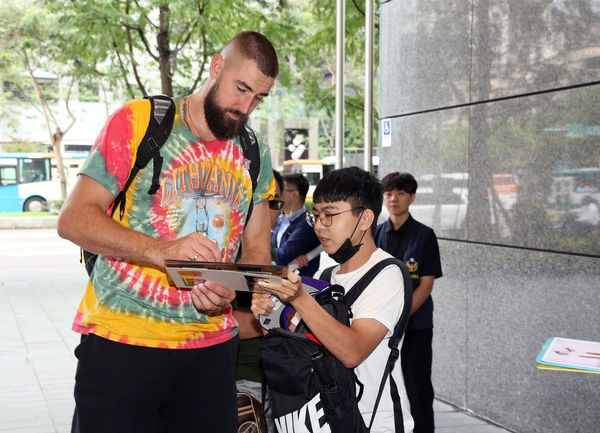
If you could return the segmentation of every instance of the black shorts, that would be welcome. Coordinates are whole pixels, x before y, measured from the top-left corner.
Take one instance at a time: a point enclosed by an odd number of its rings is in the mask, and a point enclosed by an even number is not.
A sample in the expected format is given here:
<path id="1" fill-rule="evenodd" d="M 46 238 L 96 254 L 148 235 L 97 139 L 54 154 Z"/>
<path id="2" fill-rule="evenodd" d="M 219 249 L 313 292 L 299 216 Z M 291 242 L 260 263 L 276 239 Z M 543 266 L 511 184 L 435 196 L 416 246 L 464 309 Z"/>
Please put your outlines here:
<path id="1" fill-rule="evenodd" d="M 176 433 L 234 433 L 237 427 L 237 408 L 235 378 L 235 363 L 239 341 L 238 337 L 217 345 L 198 349 L 161 349 L 129 345 L 115 342 L 91 334 L 83 337 L 75 352 L 78 362 L 75 390 L 76 407 L 73 421 L 72 432 L 85 433 L 112 433 L 125 432 L 164 433 L 169 432 Z"/>

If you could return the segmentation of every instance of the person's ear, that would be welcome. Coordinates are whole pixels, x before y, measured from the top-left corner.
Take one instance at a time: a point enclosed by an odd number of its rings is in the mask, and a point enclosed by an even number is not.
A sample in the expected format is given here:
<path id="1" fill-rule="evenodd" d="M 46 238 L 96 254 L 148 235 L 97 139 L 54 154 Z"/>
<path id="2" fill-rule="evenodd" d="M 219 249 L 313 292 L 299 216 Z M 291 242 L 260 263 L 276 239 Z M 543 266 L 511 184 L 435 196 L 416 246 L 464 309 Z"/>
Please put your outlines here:
<path id="1" fill-rule="evenodd" d="M 210 66 L 209 71 L 211 78 L 217 78 L 223 71 L 225 67 L 225 60 L 221 54 L 217 54 L 212 57 Z"/>
<path id="2" fill-rule="evenodd" d="M 374 212 L 370 209 L 365 209 L 362 213 L 360 223 L 360 230 L 362 231 L 369 230 L 373 222 L 374 218 Z"/>
<path id="3" fill-rule="evenodd" d="M 408 204 L 412 204 L 414 201 L 416 197 L 416 193 L 412 193 L 411 195 L 410 193 L 410 203 Z"/>

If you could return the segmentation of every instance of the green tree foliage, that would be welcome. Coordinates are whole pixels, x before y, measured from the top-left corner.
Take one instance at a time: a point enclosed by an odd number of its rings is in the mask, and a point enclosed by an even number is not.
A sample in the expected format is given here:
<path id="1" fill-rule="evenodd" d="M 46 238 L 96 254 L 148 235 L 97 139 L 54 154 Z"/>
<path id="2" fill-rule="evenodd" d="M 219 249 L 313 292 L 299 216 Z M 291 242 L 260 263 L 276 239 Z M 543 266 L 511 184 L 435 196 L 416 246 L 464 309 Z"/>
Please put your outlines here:
<path id="1" fill-rule="evenodd" d="M 62 196 L 66 199 L 66 181 L 61 154 L 61 144 L 64 136 L 73 125 L 76 120 L 68 107 L 75 78 L 73 62 L 60 47 L 65 45 L 69 35 L 58 23 L 57 16 L 43 7 L 35 6 L 29 1 L 21 2 L 5 1 L 0 7 L 0 76 L 3 85 L 2 100 L 3 112 L 19 113 L 19 99 L 27 103 L 38 111 L 44 119 L 50 142 L 56 156 Z"/>
<path id="2" fill-rule="evenodd" d="M 334 145 L 333 124 L 335 104 L 336 40 L 336 11 L 335 2 L 328 0 L 295 1 L 302 32 L 301 46 L 294 50 L 290 65 L 292 81 L 288 85 L 299 88 L 299 95 L 308 109 L 308 114 L 319 117 L 321 136 L 321 147 L 324 154 L 332 154 Z M 345 44 L 345 124 L 346 136 L 344 142 L 347 150 L 362 150 L 363 146 L 364 122 L 363 118 L 364 102 L 364 74 L 365 26 L 364 3 L 353 0 L 346 3 Z M 376 14 L 375 19 L 375 31 L 374 64 L 377 71 L 378 59 L 378 18 Z M 375 2 L 376 11 L 380 2 Z"/>
<path id="3" fill-rule="evenodd" d="M 31 45 L 41 53 L 36 59 L 52 59 L 56 64 L 47 66 L 45 70 L 64 77 L 68 76 L 80 83 L 101 86 L 106 99 L 113 103 L 125 98 L 136 98 L 148 93 L 183 94 L 193 91 L 205 80 L 211 57 L 237 32 L 248 29 L 260 31 L 271 39 L 280 57 L 280 76 L 266 105 L 258 108 L 257 115 L 270 116 L 319 117 L 324 154 L 331 153 L 333 145 L 333 123 L 335 100 L 335 45 L 336 13 L 335 2 L 324 0 L 170 0 L 43 0 L 25 10 L 22 2 L 14 13 L 18 15 L 34 14 L 40 25 L 22 29 L 22 34 L 41 39 Z M 345 69 L 346 91 L 346 149 L 362 149 L 364 81 L 364 4 L 353 0 L 347 2 L 346 19 L 346 65 Z M 21 64 L 4 57 L 4 63 L 16 65 L 15 76 L 23 71 Z M 374 53 L 378 54 L 377 29 Z M 9 20 L 12 12 L 4 11 L 3 15 Z M 8 50 L 3 50 L 2 56 L 13 56 Z M 24 85 L 23 94 L 31 94 Z M 43 30 L 47 32 L 45 36 L 37 35 Z"/>
<path id="4" fill-rule="evenodd" d="M 234 35 L 240 31 L 250 29 L 262 32 L 269 36 L 280 53 L 285 53 L 291 41 L 295 40 L 295 29 L 286 20 L 288 13 L 284 1 L 258 1 L 222 0 L 218 2 L 190 0 L 73 0 L 47 0 L 48 5 L 61 14 L 61 26 L 72 29 L 86 29 L 86 32 L 77 31 L 73 33 L 68 50 L 76 57 L 80 69 L 88 74 L 105 80 L 111 89 L 125 89 L 129 97 L 139 97 L 144 94 L 160 92 L 169 95 L 191 92 L 205 80 L 211 57 Z"/>
<path id="5" fill-rule="evenodd" d="M 99 77 L 108 82 L 111 89 L 125 89 L 130 97 L 138 97 L 145 93 L 183 94 L 192 91 L 204 81 L 211 56 L 217 53 L 226 41 L 241 30 L 250 29 L 262 32 L 272 40 L 280 57 L 280 76 L 268 108 L 258 109 L 264 115 L 288 115 L 295 112 L 295 117 L 316 116 L 320 119 L 324 147 L 331 148 L 333 143 L 333 122 L 335 99 L 335 44 L 336 12 L 335 3 L 328 0 L 224 0 L 217 2 L 190 0 L 175 0 L 167 2 L 163 0 L 46 0 L 56 11 L 61 13 L 61 26 L 73 29 L 86 29 L 86 32 L 74 31 L 71 36 L 69 49 L 76 57 L 80 71 Z M 346 146 L 362 148 L 363 125 L 364 53 L 364 12 L 355 0 L 348 3 L 346 17 Z M 276 92 L 283 87 L 286 92 Z"/>

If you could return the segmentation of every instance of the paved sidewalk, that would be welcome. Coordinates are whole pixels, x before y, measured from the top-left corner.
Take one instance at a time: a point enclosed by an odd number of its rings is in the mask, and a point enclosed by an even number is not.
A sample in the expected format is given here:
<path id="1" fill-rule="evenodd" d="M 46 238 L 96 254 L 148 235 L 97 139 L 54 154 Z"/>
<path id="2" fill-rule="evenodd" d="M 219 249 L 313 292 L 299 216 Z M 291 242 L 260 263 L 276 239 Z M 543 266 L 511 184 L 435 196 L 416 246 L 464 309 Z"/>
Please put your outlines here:
<path id="1" fill-rule="evenodd" d="M 84 269 L 78 264 L 78 248 L 58 238 L 54 230 L 0 230 L 0 334 L 0 433 L 65 433 L 70 431 L 74 402 L 72 397 L 76 362 L 73 351 L 79 340 L 79 335 L 71 331 L 71 323 L 86 281 Z M 440 401 L 435 401 L 436 432 L 451 433 L 507 433 L 507 431 Z"/>
<path id="2" fill-rule="evenodd" d="M 14 217 L 0 216 L 0 229 L 33 229 L 56 228 L 58 217 L 58 215 L 49 215 L 47 216 L 26 216 Z"/>

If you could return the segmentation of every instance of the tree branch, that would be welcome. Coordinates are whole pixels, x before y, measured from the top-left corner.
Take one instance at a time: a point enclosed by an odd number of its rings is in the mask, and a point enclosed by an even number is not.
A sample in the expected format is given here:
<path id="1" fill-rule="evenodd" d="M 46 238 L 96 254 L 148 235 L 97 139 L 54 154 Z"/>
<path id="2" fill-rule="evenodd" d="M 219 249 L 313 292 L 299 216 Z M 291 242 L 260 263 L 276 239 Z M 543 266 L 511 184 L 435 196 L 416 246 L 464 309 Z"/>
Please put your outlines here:
<path id="1" fill-rule="evenodd" d="M 153 53 L 143 31 L 144 30 L 137 26 L 132 26 L 125 22 L 120 21 L 120 24 L 124 26 L 127 31 L 127 35 L 129 43 L 131 44 L 131 29 L 137 32 L 146 50 L 151 57 L 157 62 L 159 61 L 158 56 Z M 130 14 L 130 6 L 129 1 L 126 6 L 125 12 L 128 17 Z M 155 25 L 146 17 L 146 18 L 151 25 L 157 29 L 161 30 Z M 141 10 L 141 8 L 137 2 L 137 0 L 134 0 L 136 4 Z M 141 14 L 145 16 L 143 12 Z"/>
<path id="2" fill-rule="evenodd" d="M 357 3 L 356 0 L 352 0 L 353 3 L 358 12 L 362 15 L 365 16 L 365 12 L 361 9 L 360 8 Z M 374 28 L 379 30 L 379 25 L 374 19 Z M 374 13 L 375 16 L 379 16 L 377 12 Z"/>
<path id="3" fill-rule="evenodd" d="M 50 137 L 52 137 L 52 132 L 51 123 L 56 126 L 56 121 L 53 116 L 51 110 L 49 109 L 47 101 L 39 84 L 37 80 L 34 75 L 34 72 L 29 60 L 29 57 L 26 50 L 24 48 L 22 51 L 23 53 L 25 66 L 29 75 L 38 99 L 46 125 Z"/>
<path id="4" fill-rule="evenodd" d="M 148 54 L 156 61 L 158 61 L 158 56 L 152 52 L 152 51 L 142 29 L 138 27 L 134 27 L 136 28 L 133 28 L 138 34 L 144 45 Z"/>
<path id="5" fill-rule="evenodd" d="M 35 101 L 28 96 L 28 91 L 27 93 L 23 87 L 18 83 L 18 82 L 14 81 L 12 83 L 19 91 L 21 95 L 26 101 L 28 103 L 38 112 L 42 115 L 44 114 L 40 108 L 35 102 Z"/>
<path id="6" fill-rule="evenodd" d="M 190 92 L 193 93 L 201 79 L 208 58 L 207 51 L 207 43 L 206 32 L 204 27 L 202 27 L 202 47 L 203 59 L 197 76 L 191 88 Z"/>
<path id="7" fill-rule="evenodd" d="M 71 118 L 71 122 L 67 128 L 63 131 L 63 135 L 67 133 L 76 122 L 77 120 L 76 118 L 71 111 L 69 105 L 70 98 L 72 89 L 75 81 L 75 77 L 72 77 L 69 86 L 68 91 L 66 96 L 65 105 L 67 112 Z"/>
<path id="8" fill-rule="evenodd" d="M 127 92 L 129 93 L 131 99 L 132 99 L 136 98 L 133 92 L 132 87 L 127 78 L 127 72 L 125 68 L 124 64 L 118 49 L 116 43 L 113 38 L 113 46 L 118 59 L 119 65 L 120 71 L 121 69 L 121 74 L 127 88 Z"/>
<path id="9" fill-rule="evenodd" d="M 365 12 L 362 10 L 360 8 L 356 2 L 356 0 L 352 0 L 352 2 L 357 10 L 361 15 L 365 16 Z"/>
<path id="10" fill-rule="evenodd" d="M 147 93 L 145 87 L 141 81 L 141 80 L 138 73 L 134 55 L 133 50 L 133 45 L 131 36 L 131 32 L 128 28 L 126 32 L 127 33 L 128 47 L 133 71 L 135 79 L 139 88 L 145 96 Z"/>
<path id="11" fill-rule="evenodd" d="M 184 40 L 176 42 L 175 47 L 175 51 L 177 52 L 183 48 L 189 41 L 194 31 L 198 24 L 197 20 L 191 27 L 188 32 L 186 29 L 182 34 L 188 33 L 187 34 L 183 39 Z"/>
<path id="12" fill-rule="evenodd" d="M 159 27 L 152 22 L 147 15 L 142 7 L 137 0 L 134 0 L 134 2 L 140 11 L 141 14 L 149 24 L 157 30 L 159 30 Z"/>
<path id="13" fill-rule="evenodd" d="M 189 31 L 187 29 L 182 32 L 182 35 L 187 33 L 187 34 L 183 39 L 183 40 L 178 41 L 175 45 L 175 50 L 178 51 L 184 48 L 185 46 L 189 41 L 195 29 L 200 21 L 201 20 L 195 20 L 195 21 Z M 198 6 L 198 13 L 200 17 L 202 17 L 204 13 L 204 5 L 203 5 L 199 3 Z M 189 28 L 189 25 L 185 26 Z"/>

